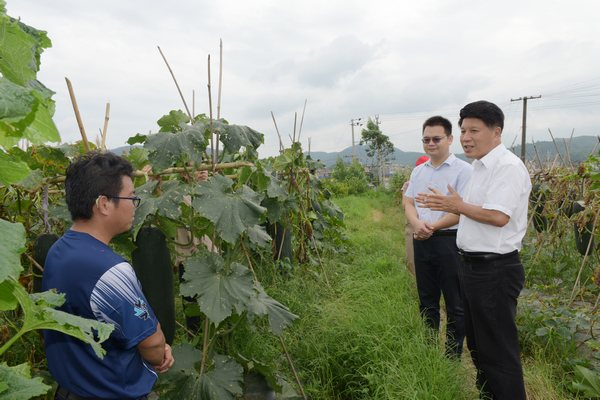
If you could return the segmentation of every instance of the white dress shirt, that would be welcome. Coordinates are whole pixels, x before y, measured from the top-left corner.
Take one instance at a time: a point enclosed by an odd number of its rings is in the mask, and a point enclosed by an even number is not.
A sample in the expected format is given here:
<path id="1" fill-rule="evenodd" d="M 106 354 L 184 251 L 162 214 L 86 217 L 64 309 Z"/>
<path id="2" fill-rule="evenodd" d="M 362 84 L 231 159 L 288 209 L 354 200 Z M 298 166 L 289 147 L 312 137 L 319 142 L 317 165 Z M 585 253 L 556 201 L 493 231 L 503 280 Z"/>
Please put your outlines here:
<path id="1" fill-rule="evenodd" d="M 432 193 L 427 187 L 433 187 L 440 191 L 443 195 L 449 195 L 448 184 L 462 196 L 466 186 L 470 179 L 473 169 L 470 164 L 457 158 L 451 153 L 444 162 L 436 168 L 432 165 L 430 160 L 416 167 L 411 174 L 410 183 L 405 195 L 413 200 L 418 193 Z M 419 220 L 424 221 L 431 224 L 448 214 L 442 211 L 432 211 L 428 208 L 420 208 L 415 201 L 415 206 Z M 455 225 L 444 229 L 457 229 L 458 225 Z"/>
<path id="2" fill-rule="evenodd" d="M 479 160 L 473 161 L 473 173 L 472 178 L 466 188 L 463 199 L 466 203 L 482 207 L 487 210 L 498 210 L 510 217 L 509 221 L 503 228 L 475 221 L 461 214 L 457 238 L 457 245 L 459 249 L 468 252 L 487 252 L 504 254 L 521 249 L 521 241 L 526 232 L 527 222 L 528 199 L 532 187 L 529 174 L 522 161 L 502 144 L 500 144 Z"/>

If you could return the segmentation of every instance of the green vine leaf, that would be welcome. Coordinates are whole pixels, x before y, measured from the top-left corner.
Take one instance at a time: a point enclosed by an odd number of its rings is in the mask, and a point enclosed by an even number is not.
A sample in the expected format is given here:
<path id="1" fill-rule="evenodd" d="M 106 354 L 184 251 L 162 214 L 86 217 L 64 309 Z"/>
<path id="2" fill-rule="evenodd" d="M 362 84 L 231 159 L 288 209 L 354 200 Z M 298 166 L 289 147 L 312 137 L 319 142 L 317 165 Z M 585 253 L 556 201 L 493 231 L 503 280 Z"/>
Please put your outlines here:
<path id="1" fill-rule="evenodd" d="M 202 359 L 202 352 L 190 344 L 184 343 L 173 347 L 174 365 L 160 377 L 163 389 L 160 395 L 161 399 L 169 400 L 192 399 L 208 399 L 231 400 L 242 394 L 243 368 L 234 360 L 225 356 L 217 355 L 207 363 L 205 372 L 201 376 L 195 367 Z"/>
<path id="2" fill-rule="evenodd" d="M 183 296 L 198 296 L 197 301 L 202 312 L 216 325 L 231 315 L 235 308 L 236 314 L 242 314 L 251 297 L 255 295 L 253 280 L 253 276 L 250 270 L 244 266 L 235 262 L 231 264 L 230 273 L 224 268 L 224 260 L 217 254 L 202 248 L 185 262 L 185 272 L 183 276 L 185 282 L 181 284 L 180 291 Z"/>
<path id="3" fill-rule="evenodd" d="M 0 390 L 0 400 L 28 400 L 32 398 L 46 394 L 52 387 L 44 384 L 41 377 L 31 379 L 31 368 L 27 363 L 21 364 L 10 368 L 5 361 L 0 366 L 0 380 L 5 386 L 4 390 Z"/>
<path id="4" fill-rule="evenodd" d="M 234 243 L 246 229 L 264 221 L 265 208 L 260 205 L 259 195 L 247 186 L 243 186 L 230 194 L 233 181 L 226 177 L 217 174 L 206 182 L 200 182 L 193 192 L 198 196 L 193 200 L 192 205 L 199 214 L 213 222 L 220 237 L 228 243 Z"/>
<path id="5" fill-rule="evenodd" d="M 148 158 L 154 173 L 158 173 L 170 167 L 178 159 L 185 155 L 192 161 L 199 165 L 202 163 L 204 153 L 206 150 L 208 142 L 201 128 L 196 125 L 188 125 L 182 124 L 182 131 L 177 133 L 163 132 L 153 135 L 148 136 L 143 148 L 149 151 Z"/>
<path id="6" fill-rule="evenodd" d="M 22 269 L 20 261 L 20 255 L 25 251 L 26 235 L 24 226 L 20 223 L 13 223 L 0 219 L 0 261 L 0 281 L 4 281 L 8 276 L 16 280 L 19 276 Z"/>
<path id="7" fill-rule="evenodd" d="M 22 161 L 15 161 L 5 153 L 2 151 L 0 151 L 0 183 L 1 183 L 8 187 L 11 183 L 15 183 L 27 177 L 31 173 L 30 169 L 26 163 Z"/>
<path id="8" fill-rule="evenodd" d="M 221 140 L 227 150 L 231 153 L 235 153 L 242 147 L 249 147 L 258 148 L 264 141 L 264 135 L 246 126 L 226 124 L 223 119 L 213 121 L 213 132 L 219 132 Z M 206 123 L 206 128 L 210 128 L 210 123 Z"/>
<path id="9" fill-rule="evenodd" d="M 260 318 L 268 314 L 269 327 L 270 331 L 277 336 L 281 336 L 285 327 L 293 323 L 293 321 L 299 317 L 289 311 L 289 308 L 283 305 L 268 295 L 264 290 L 262 286 L 259 282 L 255 282 L 255 286 L 258 293 L 251 300 L 249 306 L 251 313 Z"/>
<path id="10" fill-rule="evenodd" d="M 189 185 L 180 183 L 178 180 L 170 180 L 162 183 L 162 188 L 163 192 L 161 196 L 157 197 L 153 194 L 157 184 L 157 180 L 152 180 L 136 189 L 136 195 L 142 199 L 140 205 L 135 212 L 135 218 L 133 224 L 136 228 L 135 237 L 141 227 L 147 216 L 153 214 L 159 214 L 163 216 L 177 221 L 181 217 L 183 197 L 189 194 L 190 189 Z"/>
<path id="11" fill-rule="evenodd" d="M 160 127 L 159 132 L 180 132 L 181 130 L 180 123 L 187 124 L 190 122 L 190 117 L 181 110 L 171 110 L 168 115 L 165 115 L 158 120 L 157 123 Z"/>
<path id="12" fill-rule="evenodd" d="M 266 247 L 270 244 L 272 240 L 271 236 L 267 233 L 266 228 L 260 225 L 256 225 L 248 229 L 247 232 L 248 238 L 251 242 L 256 244 L 261 247 Z"/>
<path id="13" fill-rule="evenodd" d="M 40 189 L 44 183 L 44 179 L 43 181 L 44 176 L 41 170 L 36 169 L 32 171 L 27 177 L 17 183 L 17 185 L 27 191 L 34 191 Z"/>

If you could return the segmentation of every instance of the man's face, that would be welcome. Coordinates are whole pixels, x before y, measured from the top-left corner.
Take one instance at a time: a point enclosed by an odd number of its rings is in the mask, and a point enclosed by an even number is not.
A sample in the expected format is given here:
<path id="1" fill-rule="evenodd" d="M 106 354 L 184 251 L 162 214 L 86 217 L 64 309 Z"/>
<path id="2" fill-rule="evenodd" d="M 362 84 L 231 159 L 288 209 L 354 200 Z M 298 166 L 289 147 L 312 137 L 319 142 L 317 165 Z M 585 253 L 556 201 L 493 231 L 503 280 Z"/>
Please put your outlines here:
<path id="1" fill-rule="evenodd" d="M 494 148 L 501 143 L 501 128 L 497 127 L 491 130 L 481 119 L 475 118 L 466 118 L 462 120 L 461 129 L 461 133 L 460 140 L 466 157 L 471 158 L 480 159 L 489 153 Z"/>
<path id="2" fill-rule="evenodd" d="M 423 138 L 425 141 L 429 140 L 429 143 L 423 142 L 424 151 L 434 160 L 439 158 L 446 159 L 450 152 L 449 149 L 453 139 L 453 135 L 447 136 L 442 126 L 427 126 L 423 133 Z M 434 142 L 439 140 L 439 143 Z"/>
<path id="3" fill-rule="evenodd" d="M 118 205 L 113 200 L 113 221 L 115 229 L 119 233 L 125 232 L 131 228 L 135 215 L 135 208 L 132 200 L 126 199 L 120 199 Z M 118 196 L 121 197 L 135 197 L 135 188 L 131 178 L 127 176 L 122 176 L 122 189 Z"/>

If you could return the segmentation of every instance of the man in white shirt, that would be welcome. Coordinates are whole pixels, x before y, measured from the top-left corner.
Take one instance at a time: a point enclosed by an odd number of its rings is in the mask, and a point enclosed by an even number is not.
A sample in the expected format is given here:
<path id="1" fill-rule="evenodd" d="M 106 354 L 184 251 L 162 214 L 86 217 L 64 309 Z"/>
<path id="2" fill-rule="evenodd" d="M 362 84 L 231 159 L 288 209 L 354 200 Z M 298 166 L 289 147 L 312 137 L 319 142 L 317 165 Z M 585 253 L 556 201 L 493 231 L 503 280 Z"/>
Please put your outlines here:
<path id="1" fill-rule="evenodd" d="M 462 197 L 449 186 L 450 195 L 424 193 L 419 203 L 433 211 L 445 211 L 460 216 L 457 244 L 461 252 L 460 280 L 465 316 L 465 325 L 468 347 L 477 370 L 477 383 L 483 397 L 494 399 L 519 400 L 526 399 L 517 330 L 515 322 L 517 299 L 524 285 L 525 273 L 518 252 L 527 227 L 527 210 L 531 184 L 529 173 L 519 158 L 505 148 L 501 141 L 504 118 L 504 114 L 495 104 L 484 101 L 478 101 L 467 105 L 460 111 L 461 143 L 467 157 L 476 159 L 473 163 L 473 175 Z"/>
<path id="2" fill-rule="evenodd" d="M 406 216 L 415 230 L 413 242 L 416 279 L 421 313 L 427 325 L 437 332 L 440 322 L 440 297 L 443 292 L 447 314 L 446 339 L 446 355 L 451 358 L 459 359 L 462 352 L 465 335 L 463 319 L 463 309 L 460 292 L 458 272 L 460 261 L 456 240 L 458 215 L 416 207 L 415 200 L 417 193 L 434 189 L 449 194 L 448 185 L 455 187 L 461 194 L 471 177 L 472 167 L 449 152 L 453 139 L 451 122 L 440 116 L 434 116 L 424 122 L 422 135 L 423 147 L 430 159 L 413 170 L 404 201 Z"/>

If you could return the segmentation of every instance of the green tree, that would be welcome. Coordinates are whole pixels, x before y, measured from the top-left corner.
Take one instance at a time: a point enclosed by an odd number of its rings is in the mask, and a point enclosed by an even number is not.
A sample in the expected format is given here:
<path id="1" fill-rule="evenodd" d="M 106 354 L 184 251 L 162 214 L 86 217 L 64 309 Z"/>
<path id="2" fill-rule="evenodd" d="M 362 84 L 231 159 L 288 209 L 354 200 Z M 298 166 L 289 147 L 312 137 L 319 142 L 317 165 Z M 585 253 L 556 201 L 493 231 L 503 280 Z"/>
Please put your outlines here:
<path id="1" fill-rule="evenodd" d="M 367 127 L 361 131 L 361 137 L 360 145 L 368 144 L 368 148 L 366 150 L 368 157 L 377 160 L 376 164 L 379 165 L 379 175 L 381 175 L 383 162 L 389 161 L 390 157 L 394 152 L 394 146 L 389 139 L 389 137 L 383 134 L 379 128 L 378 124 L 374 123 L 369 117 L 367 124 Z M 381 178 L 379 180 L 381 183 Z"/>
<path id="2" fill-rule="evenodd" d="M 338 156 L 332 175 L 332 177 L 336 180 L 340 182 L 344 182 L 345 181 L 348 174 L 348 169 L 347 167 L 340 156 Z"/>

